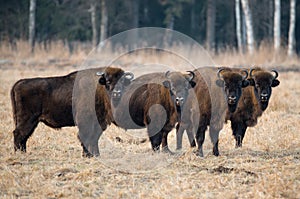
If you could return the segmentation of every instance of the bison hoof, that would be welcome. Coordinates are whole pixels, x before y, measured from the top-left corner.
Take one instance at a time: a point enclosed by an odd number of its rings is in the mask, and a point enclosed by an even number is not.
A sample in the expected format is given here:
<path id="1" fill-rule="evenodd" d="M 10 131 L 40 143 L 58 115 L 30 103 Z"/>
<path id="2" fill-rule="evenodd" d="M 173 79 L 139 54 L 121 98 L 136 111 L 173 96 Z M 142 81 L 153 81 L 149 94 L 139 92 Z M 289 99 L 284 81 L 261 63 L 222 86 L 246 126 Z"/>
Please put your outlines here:
<path id="1" fill-rule="evenodd" d="M 171 155 L 174 155 L 176 153 L 173 153 L 167 146 L 162 148 L 162 152 L 167 153 Z"/>

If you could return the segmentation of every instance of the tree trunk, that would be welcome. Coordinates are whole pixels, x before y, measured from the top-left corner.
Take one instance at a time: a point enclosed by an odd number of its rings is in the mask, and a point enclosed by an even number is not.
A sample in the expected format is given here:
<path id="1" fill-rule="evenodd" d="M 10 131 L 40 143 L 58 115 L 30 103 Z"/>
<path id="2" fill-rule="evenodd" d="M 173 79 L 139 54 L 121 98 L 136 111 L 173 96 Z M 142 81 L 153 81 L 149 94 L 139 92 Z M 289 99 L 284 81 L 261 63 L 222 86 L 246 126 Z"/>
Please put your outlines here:
<path id="1" fill-rule="evenodd" d="M 129 4 L 129 8 L 128 6 L 131 22 L 129 25 L 129 29 L 131 29 L 138 28 L 139 22 L 139 0 L 128 0 Z M 128 39 L 130 50 L 132 50 L 138 45 L 136 45 L 138 41 L 138 33 L 137 31 L 133 31 L 132 33 L 128 35 Z"/>
<path id="2" fill-rule="evenodd" d="M 190 14 L 191 19 L 190 17 L 191 22 L 190 31 L 191 31 L 191 35 L 194 35 L 196 30 L 196 13 L 195 8 L 196 4 L 195 0 L 191 0 L 191 16 Z"/>
<path id="3" fill-rule="evenodd" d="M 251 54 L 253 54 L 254 50 L 254 39 L 253 32 L 252 17 L 250 8 L 248 2 L 248 0 L 241 0 L 242 5 L 245 17 L 246 28 L 247 38 L 247 42 L 248 52 Z"/>
<path id="4" fill-rule="evenodd" d="M 270 42 L 272 37 L 273 39 L 274 32 L 273 34 L 274 21 L 274 15 L 273 17 L 274 11 L 274 1 L 270 0 L 269 3 L 269 9 L 268 14 L 269 12 L 269 17 L 268 22 L 269 20 L 268 29 L 268 37 L 270 38 Z"/>
<path id="5" fill-rule="evenodd" d="M 31 49 L 31 53 L 34 53 L 35 35 L 35 20 L 36 4 L 36 0 L 30 0 L 29 17 L 29 45 Z"/>
<path id="6" fill-rule="evenodd" d="M 296 13 L 296 0 L 290 0 L 290 20 L 289 29 L 288 46 L 288 56 L 291 57 L 295 54 L 295 27 L 296 17 L 295 19 Z"/>
<path id="7" fill-rule="evenodd" d="M 93 0 L 91 2 L 90 9 L 91 17 L 92 33 L 92 43 L 93 47 L 96 47 L 97 45 L 97 34 L 96 19 L 96 2 Z"/>
<path id="8" fill-rule="evenodd" d="M 281 33 L 280 30 L 281 11 L 281 7 L 280 0 L 275 0 L 275 4 L 274 17 L 274 49 L 276 53 L 279 51 L 280 47 L 280 36 L 281 38 L 280 33 Z"/>
<path id="9" fill-rule="evenodd" d="M 238 50 L 241 54 L 242 51 L 242 45 L 241 30 L 241 21 L 240 6 L 240 0 L 235 0 L 235 7 L 236 23 L 236 34 L 237 38 Z"/>
<path id="10" fill-rule="evenodd" d="M 101 17 L 100 34 L 100 46 L 102 46 L 105 44 L 103 43 L 106 38 L 107 40 L 107 36 L 108 20 L 108 15 L 107 11 L 106 0 L 101 0 Z"/>
<path id="11" fill-rule="evenodd" d="M 206 34 L 207 46 L 208 50 L 214 51 L 215 47 L 215 0 L 208 0 L 207 5 L 207 17 L 206 30 Z"/>

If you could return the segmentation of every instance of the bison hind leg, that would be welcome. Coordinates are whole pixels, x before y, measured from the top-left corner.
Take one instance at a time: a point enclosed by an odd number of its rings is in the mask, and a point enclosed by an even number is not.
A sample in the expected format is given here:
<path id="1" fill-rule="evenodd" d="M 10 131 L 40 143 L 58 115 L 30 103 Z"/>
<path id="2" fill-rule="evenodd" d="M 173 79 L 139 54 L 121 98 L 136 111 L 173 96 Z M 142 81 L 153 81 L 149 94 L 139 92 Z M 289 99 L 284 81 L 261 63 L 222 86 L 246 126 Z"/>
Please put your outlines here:
<path id="1" fill-rule="evenodd" d="M 19 150 L 23 152 L 26 152 L 26 144 L 28 139 L 32 134 L 38 123 L 38 121 L 36 121 L 32 123 L 26 123 L 22 125 L 18 125 L 14 131 L 13 130 L 14 140 L 14 150 L 17 151 Z"/>

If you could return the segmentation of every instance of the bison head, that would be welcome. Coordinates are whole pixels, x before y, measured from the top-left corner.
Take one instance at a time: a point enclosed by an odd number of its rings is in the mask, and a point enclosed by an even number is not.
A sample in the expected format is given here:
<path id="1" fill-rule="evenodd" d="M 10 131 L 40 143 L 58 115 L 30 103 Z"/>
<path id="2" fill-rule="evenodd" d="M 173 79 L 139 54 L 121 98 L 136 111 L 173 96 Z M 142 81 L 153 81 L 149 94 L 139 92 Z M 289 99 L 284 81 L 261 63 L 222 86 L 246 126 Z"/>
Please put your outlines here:
<path id="1" fill-rule="evenodd" d="M 228 68 L 220 68 L 217 74 L 219 79 L 216 82 L 218 86 L 223 87 L 225 92 L 229 112 L 233 112 L 236 110 L 238 102 L 242 94 L 242 88 L 246 87 L 249 85 L 249 81 L 247 80 L 248 74 L 247 70 L 243 70 L 239 72 L 234 72 L 232 69 Z"/>
<path id="2" fill-rule="evenodd" d="M 168 88 L 169 89 L 173 100 L 177 108 L 182 107 L 184 104 L 188 95 L 188 89 L 193 88 L 196 84 L 193 80 L 195 76 L 194 72 L 190 71 L 186 71 L 189 73 L 184 75 L 181 73 L 177 72 L 173 72 L 167 71 L 165 74 L 166 79 L 168 79 L 163 82 L 164 87 Z"/>
<path id="3" fill-rule="evenodd" d="M 272 87 L 277 87 L 280 83 L 280 82 L 277 78 L 279 73 L 275 70 L 271 70 L 271 72 L 262 70 L 263 69 L 258 68 L 254 68 L 250 70 L 250 76 L 249 81 L 251 86 L 254 86 L 254 92 L 257 99 L 260 105 L 260 107 L 263 111 L 267 108 L 272 92 Z"/>
<path id="4" fill-rule="evenodd" d="M 100 76 L 99 80 L 99 84 L 102 85 L 104 85 L 111 95 L 111 96 L 113 99 L 117 99 L 121 98 L 122 92 L 126 86 L 128 86 L 131 82 L 134 77 L 133 73 L 129 72 L 124 72 L 123 70 L 119 69 L 119 70 L 112 68 L 108 67 L 106 71 L 105 69 L 105 72 L 98 72 L 97 75 Z"/>

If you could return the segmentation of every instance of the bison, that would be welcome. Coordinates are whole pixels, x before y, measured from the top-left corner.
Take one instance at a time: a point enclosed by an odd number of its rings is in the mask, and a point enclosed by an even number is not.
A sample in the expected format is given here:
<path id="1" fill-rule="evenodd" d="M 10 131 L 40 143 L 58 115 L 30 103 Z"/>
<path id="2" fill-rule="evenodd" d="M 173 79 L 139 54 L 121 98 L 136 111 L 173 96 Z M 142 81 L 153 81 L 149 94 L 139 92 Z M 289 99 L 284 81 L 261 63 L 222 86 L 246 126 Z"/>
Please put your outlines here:
<path id="1" fill-rule="evenodd" d="M 179 72 L 153 73 L 144 75 L 132 81 L 132 83 L 123 91 L 116 86 L 113 92 L 112 103 L 112 107 L 114 118 L 116 125 L 124 129 L 134 129 L 147 128 L 148 135 L 150 139 L 153 151 L 159 151 L 162 143 L 162 150 L 166 152 L 170 152 L 167 141 L 168 134 L 175 126 L 178 120 L 181 110 L 185 103 L 189 94 L 188 90 L 195 86 L 194 79 L 194 72 L 188 70 L 188 74 L 183 74 Z"/>
<path id="2" fill-rule="evenodd" d="M 194 71 L 195 75 L 194 80 L 196 84 L 194 88 L 197 98 L 195 101 L 188 101 L 190 108 L 187 108 L 181 117 L 181 121 L 176 125 L 177 145 L 177 149 L 182 149 L 182 136 L 185 129 L 187 131 L 189 140 L 192 147 L 196 146 L 194 138 L 194 130 L 195 132 L 198 148 L 198 155 L 203 157 L 203 151 L 202 147 L 205 137 L 205 132 L 209 124 L 209 132 L 211 140 L 213 144 L 213 154 L 218 157 L 219 153 L 218 146 L 219 131 L 222 129 L 227 109 L 230 112 L 234 112 L 236 108 L 242 92 L 242 88 L 247 87 L 249 84 L 247 78 L 249 72 L 245 71 L 237 72 L 230 68 L 224 67 L 219 69 L 215 67 L 202 67 L 204 68 L 199 68 Z"/>
<path id="3" fill-rule="evenodd" d="M 235 112 L 227 112 L 226 117 L 226 121 L 231 120 L 231 126 L 233 133 L 233 135 L 236 141 L 236 147 L 242 147 L 242 143 L 247 127 L 252 127 L 257 124 L 257 120 L 262 114 L 268 106 L 269 102 L 272 92 L 272 87 L 277 87 L 281 82 L 277 79 L 278 73 L 276 70 L 268 71 L 257 67 L 250 70 L 249 75 L 248 82 L 249 80 L 251 86 L 243 89 L 241 98 L 238 104 L 237 108 Z"/>
<path id="4" fill-rule="evenodd" d="M 11 91 L 11 99 L 15 129 L 13 130 L 14 140 L 14 149 L 26 152 L 26 143 L 28 139 L 33 133 L 39 122 L 42 122 L 52 128 L 58 128 L 77 125 L 79 129 L 78 137 L 83 147 L 83 155 L 88 157 L 99 155 L 98 140 L 101 134 L 113 120 L 111 110 L 109 93 L 113 90 L 115 84 L 121 79 L 128 79 L 127 83 L 132 79 L 132 75 L 128 78 L 128 74 L 119 68 L 108 67 L 104 67 L 73 72 L 65 76 L 39 78 L 25 79 L 21 79 L 14 84 Z M 96 112 L 96 121 L 94 118 L 93 112 Z"/>

